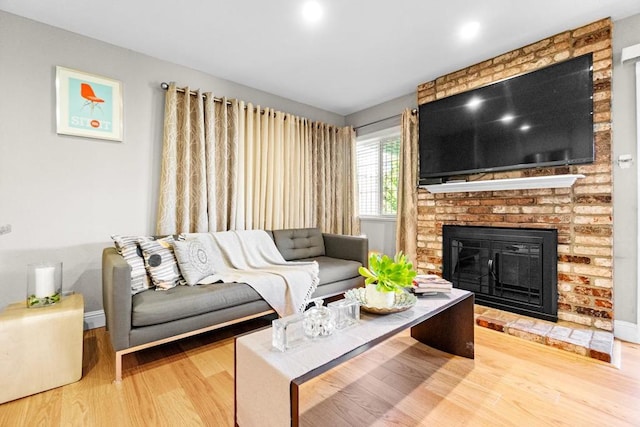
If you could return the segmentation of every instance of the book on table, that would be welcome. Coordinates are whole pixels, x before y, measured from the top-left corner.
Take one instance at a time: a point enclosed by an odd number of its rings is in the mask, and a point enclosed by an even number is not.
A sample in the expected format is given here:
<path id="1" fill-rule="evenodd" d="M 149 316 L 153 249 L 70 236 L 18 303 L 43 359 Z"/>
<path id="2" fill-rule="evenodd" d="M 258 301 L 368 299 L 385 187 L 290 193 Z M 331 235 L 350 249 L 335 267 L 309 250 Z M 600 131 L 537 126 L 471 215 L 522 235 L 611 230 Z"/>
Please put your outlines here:
<path id="1" fill-rule="evenodd" d="M 419 275 L 415 277 L 414 281 L 414 285 L 413 291 L 417 294 L 434 294 L 439 292 L 442 293 L 450 293 L 452 288 L 452 284 L 451 282 L 436 275 L 430 274 L 428 275 Z"/>

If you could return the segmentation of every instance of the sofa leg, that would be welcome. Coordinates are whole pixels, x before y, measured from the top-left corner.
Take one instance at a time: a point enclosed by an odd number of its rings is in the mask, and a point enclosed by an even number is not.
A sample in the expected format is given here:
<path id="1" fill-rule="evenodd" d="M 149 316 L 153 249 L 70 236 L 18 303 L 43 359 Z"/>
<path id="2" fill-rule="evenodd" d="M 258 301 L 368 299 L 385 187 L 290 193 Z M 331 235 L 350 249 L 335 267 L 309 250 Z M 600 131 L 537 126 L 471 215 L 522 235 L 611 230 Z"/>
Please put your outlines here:
<path id="1" fill-rule="evenodd" d="M 122 359 L 123 353 L 118 351 L 115 354 L 115 378 L 114 383 L 120 383 L 122 379 Z"/>

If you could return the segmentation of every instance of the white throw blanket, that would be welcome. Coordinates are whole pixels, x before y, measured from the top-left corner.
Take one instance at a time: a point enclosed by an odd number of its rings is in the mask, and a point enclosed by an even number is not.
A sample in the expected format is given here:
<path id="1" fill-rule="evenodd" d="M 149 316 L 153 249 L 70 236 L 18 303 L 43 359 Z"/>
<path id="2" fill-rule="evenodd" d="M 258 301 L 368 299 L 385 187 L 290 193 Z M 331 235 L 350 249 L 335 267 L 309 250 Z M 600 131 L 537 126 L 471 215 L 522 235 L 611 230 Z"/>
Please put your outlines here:
<path id="1" fill-rule="evenodd" d="M 211 233 L 213 249 L 221 255 L 214 263 L 215 275 L 216 280 L 221 280 L 225 282 L 235 282 L 246 283 L 253 287 L 272 308 L 282 317 L 303 311 L 319 283 L 319 270 L 317 262 L 288 262 L 284 259 L 267 233 L 261 230 L 249 230 L 247 231 L 231 231 Z"/>

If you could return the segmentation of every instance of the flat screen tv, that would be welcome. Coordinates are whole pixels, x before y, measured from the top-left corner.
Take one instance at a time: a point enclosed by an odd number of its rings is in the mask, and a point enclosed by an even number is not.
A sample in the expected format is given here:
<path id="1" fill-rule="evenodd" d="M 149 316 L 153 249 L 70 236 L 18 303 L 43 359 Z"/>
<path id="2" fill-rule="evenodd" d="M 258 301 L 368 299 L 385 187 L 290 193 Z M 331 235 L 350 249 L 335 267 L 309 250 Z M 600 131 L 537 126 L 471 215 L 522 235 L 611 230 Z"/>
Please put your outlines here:
<path id="1" fill-rule="evenodd" d="M 480 88 L 424 104 L 419 107 L 419 171 L 420 185 L 441 181 L 453 176 L 540 167 L 590 163 L 594 161 L 593 118 L 593 98 L 592 55 L 588 54 Z"/>

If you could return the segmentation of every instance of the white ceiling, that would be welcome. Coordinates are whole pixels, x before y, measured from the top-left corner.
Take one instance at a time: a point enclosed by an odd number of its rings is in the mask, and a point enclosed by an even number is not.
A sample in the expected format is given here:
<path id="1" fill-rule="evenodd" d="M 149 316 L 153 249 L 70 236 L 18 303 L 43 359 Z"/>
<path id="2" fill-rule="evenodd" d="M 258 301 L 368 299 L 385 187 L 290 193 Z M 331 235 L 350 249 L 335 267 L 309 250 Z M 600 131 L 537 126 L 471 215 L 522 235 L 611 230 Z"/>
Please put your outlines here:
<path id="1" fill-rule="evenodd" d="M 537 0 L 528 2 L 509 0 L 450 0 L 444 1 L 414 0 L 318 0 L 324 9 L 323 19 L 314 25 L 307 25 L 301 17 L 302 0 L 112 0 L 105 2 L 81 0 L 0 0 L 0 9 L 122 47 L 209 73 L 213 75 L 342 115 L 346 115 L 414 91 L 418 84 L 546 37 L 610 16 L 617 20 L 640 12 L 640 0 Z M 472 41 L 462 41 L 458 35 L 461 25 L 471 21 L 480 23 L 480 35 Z"/>

